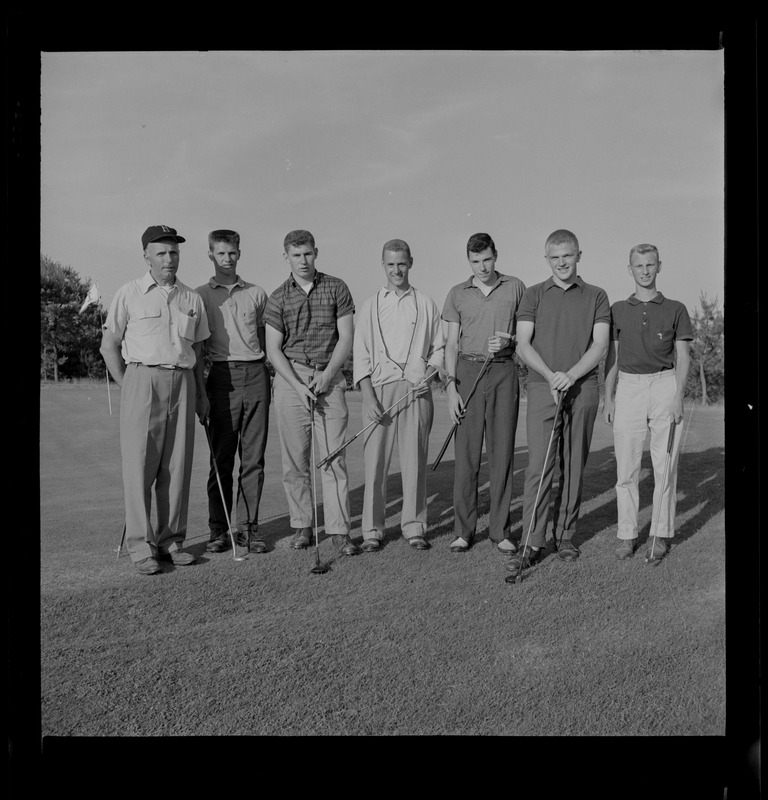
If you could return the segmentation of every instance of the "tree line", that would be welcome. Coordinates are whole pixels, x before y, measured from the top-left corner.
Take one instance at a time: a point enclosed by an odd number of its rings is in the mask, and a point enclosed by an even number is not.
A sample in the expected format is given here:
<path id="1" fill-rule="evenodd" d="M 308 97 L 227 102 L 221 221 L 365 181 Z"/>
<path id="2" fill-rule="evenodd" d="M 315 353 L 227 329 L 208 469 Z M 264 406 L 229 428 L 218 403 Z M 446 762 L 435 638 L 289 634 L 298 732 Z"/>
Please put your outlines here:
<path id="1" fill-rule="evenodd" d="M 93 283 L 87 278 L 81 278 L 72 266 L 64 266 L 41 253 L 41 380 L 57 382 L 87 379 L 105 380 L 106 368 L 100 353 L 101 327 L 107 311 L 99 300 L 90 304 L 80 312 Z M 685 392 L 687 398 L 705 404 L 722 401 L 724 397 L 724 310 L 717 298 L 711 300 L 702 292 L 698 306 L 690 316 L 695 336 L 691 346 L 691 366 Z M 350 354 L 342 370 L 350 388 L 352 381 L 352 363 Z M 521 388 L 525 390 L 527 379 L 527 367 L 518 363 Z M 602 387 L 602 364 L 599 375 Z"/>

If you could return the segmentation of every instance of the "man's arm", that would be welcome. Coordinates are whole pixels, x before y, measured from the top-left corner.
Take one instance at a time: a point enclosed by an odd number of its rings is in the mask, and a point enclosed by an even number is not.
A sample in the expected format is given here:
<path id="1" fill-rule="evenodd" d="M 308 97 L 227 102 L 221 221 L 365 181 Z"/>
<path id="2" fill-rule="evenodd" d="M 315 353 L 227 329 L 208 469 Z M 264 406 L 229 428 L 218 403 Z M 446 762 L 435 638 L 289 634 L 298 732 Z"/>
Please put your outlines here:
<path id="1" fill-rule="evenodd" d="M 352 314 L 348 314 L 336 320 L 337 329 L 339 337 L 328 364 L 324 370 L 316 374 L 309 384 L 309 388 L 317 395 L 325 393 L 334 377 L 343 365 L 352 347 L 354 330 Z"/>
<path id="2" fill-rule="evenodd" d="M 460 329 L 460 322 L 446 322 L 447 335 L 445 349 L 445 368 L 447 375 L 447 390 L 448 408 L 451 420 L 455 424 L 460 424 L 465 412 L 465 407 L 456 385 L 456 373 L 458 357 L 458 348 Z"/>
<path id="3" fill-rule="evenodd" d="M 615 409 L 614 392 L 618 370 L 618 363 L 619 341 L 610 338 L 605 364 L 604 393 L 604 398 L 603 417 L 606 424 L 613 425 L 615 414 Z"/>
<path id="4" fill-rule="evenodd" d="M 210 404 L 205 387 L 204 374 L 204 341 L 201 341 L 193 343 L 193 349 L 196 359 L 193 371 L 196 387 L 196 412 L 202 425 L 209 418 L 210 410 Z"/>
<path id="5" fill-rule="evenodd" d="M 685 340 L 675 340 L 676 359 L 675 372 L 676 376 L 677 388 L 673 403 L 672 413 L 676 423 L 680 423 L 683 418 L 683 399 L 690 366 L 690 358 L 689 341 Z"/>
<path id="6" fill-rule="evenodd" d="M 285 334 L 268 324 L 265 327 L 265 340 L 267 356 L 270 362 L 283 379 L 291 385 L 297 393 L 308 410 L 310 406 L 310 401 L 315 401 L 316 397 L 312 392 L 298 377 L 283 352 L 282 347 Z"/>
<path id="7" fill-rule="evenodd" d="M 523 321 L 519 320 L 516 325 L 517 353 L 520 358 L 527 367 L 533 369 L 544 377 L 547 381 L 551 383 L 551 377 L 554 373 L 552 372 L 536 350 L 532 347 L 532 340 L 535 329 L 535 323 L 532 321 Z"/>
<path id="8" fill-rule="evenodd" d="M 117 384 L 122 387 L 123 378 L 126 370 L 126 365 L 123 359 L 121 349 L 122 339 L 110 331 L 105 329 L 102 336 L 102 341 L 100 347 L 100 352 L 110 373 Z"/>

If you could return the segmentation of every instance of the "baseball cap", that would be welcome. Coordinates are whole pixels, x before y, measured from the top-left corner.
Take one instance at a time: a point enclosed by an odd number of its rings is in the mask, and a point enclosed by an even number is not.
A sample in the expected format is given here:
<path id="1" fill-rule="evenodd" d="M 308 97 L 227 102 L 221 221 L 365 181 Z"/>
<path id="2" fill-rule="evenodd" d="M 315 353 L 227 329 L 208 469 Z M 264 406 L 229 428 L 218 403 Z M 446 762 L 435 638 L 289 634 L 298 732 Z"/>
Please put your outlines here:
<path id="1" fill-rule="evenodd" d="M 141 237 L 142 249 L 145 249 L 148 244 L 154 241 L 169 238 L 174 239 L 178 243 L 186 242 L 185 238 L 178 235 L 176 229 L 165 225 L 157 225 L 148 227 Z"/>

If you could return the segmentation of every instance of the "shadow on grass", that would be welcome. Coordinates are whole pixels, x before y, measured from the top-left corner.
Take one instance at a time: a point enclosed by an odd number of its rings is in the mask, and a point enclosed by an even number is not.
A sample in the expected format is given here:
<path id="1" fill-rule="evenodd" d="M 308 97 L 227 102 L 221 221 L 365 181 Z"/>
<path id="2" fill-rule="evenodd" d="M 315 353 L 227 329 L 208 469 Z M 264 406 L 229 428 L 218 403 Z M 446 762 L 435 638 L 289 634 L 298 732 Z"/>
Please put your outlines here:
<path id="1" fill-rule="evenodd" d="M 724 449 L 719 446 L 704 451 L 681 454 L 678 469 L 677 494 L 677 517 L 686 519 L 676 530 L 674 539 L 675 545 L 694 536 L 707 522 L 724 509 Z M 613 447 L 609 446 L 590 454 L 584 477 L 582 508 L 592 505 L 596 498 L 603 498 L 599 504 L 580 516 L 574 543 L 580 546 L 600 533 L 617 525 L 617 515 L 615 491 L 616 469 Z M 429 465 L 427 476 L 427 494 L 429 501 L 428 531 L 426 538 L 432 542 L 454 532 L 453 498 L 454 461 L 443 461 L 434 472 Z M 522 529 L 522 496 L 524 472 L 528 462 L 527 447 L 520 447 L 515 451 L 511 529 L 512 539 L 519 540 L 526 534 Z M 478 519 L 483 527 L 475 533 L 474 546 L 488 537 L 488 530 L 481 519 L 489 513 L 488 465 L 484 454 L 478 481 Z M 640 498 L 640 513 L 651 508 L 654 484 L 650 453 L 645 449 L 641 463 Z M 392 472 L 387 479 L 387 517 L 391 518 L 399 513 L 402 503 L 402 480 L 400 472 Z M 267 541 L 274 542 L 291 536 L 287 514 L 259 526 Z M 364 492 L 362 485 L 350 491 L 350 505 L 353 522 L 352 538 L 359 538 Z M 387 545 L 401 538 L 399 524 L 391 524 L 385 530 L 382 545 Z M 549 550 L 552 550 L 552 519 L 554 503 L 551 499 L 548 515 Z M 638 542 L 642 544 L 650 534 L 650 520 L 640 528 Z M 551 498 L 555 496 L 559 482 L 559 473 L 556 467 Z M 318 526 L 323 524 L 322 502 L 318 502 Z M 203 553 L 204 544 L 197 547 Z"/>

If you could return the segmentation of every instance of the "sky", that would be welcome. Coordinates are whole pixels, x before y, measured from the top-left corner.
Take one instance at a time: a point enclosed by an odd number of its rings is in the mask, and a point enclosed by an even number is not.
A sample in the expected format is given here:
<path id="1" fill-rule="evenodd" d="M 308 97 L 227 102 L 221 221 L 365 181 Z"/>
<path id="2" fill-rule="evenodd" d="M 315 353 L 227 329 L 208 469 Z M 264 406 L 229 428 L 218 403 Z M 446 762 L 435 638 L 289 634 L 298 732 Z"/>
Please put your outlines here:
<path id="1" fill-rule="evenodd" d="M 410 281 L 442 306 L 450 287 L 470 276 L 465 242 L 475 232 L 490 232 L 498 249 L 497 269 L 533 285 L 550 276 L 543 245 L 550 232 L 563 227 L 577 234 L 581 251 L 580 277 L 605 289 L 611 302 L 631 295 L 633 284 L 626 267 L 631 246 L 647 242 L 659 247 L 662 265 L 657 288 L 695 311 L 701 293 L 724 300 L 724 63 L 722 50 L 607 51 L 341 51 L 113 52 L 42 52 L 41 57 L 41 253 L 96 282 L 106 307 L 119 286 L 146 272 L 139 238 L 149 225 L 170 225 L 183 236 L 179 279 L 194 288 L 213 275 L 206 235 L 215 228 L 233 228 L 241 234 L 240 276 L 272 293 L 290 273 L 281 253 L 284 234 L 299 227 L 313 232 L 318 248 L 317 269 L 344 279 L 358 305 L 385 283 L 380 249 L 389 238 L 406 239 L 415 258 Z"/>

